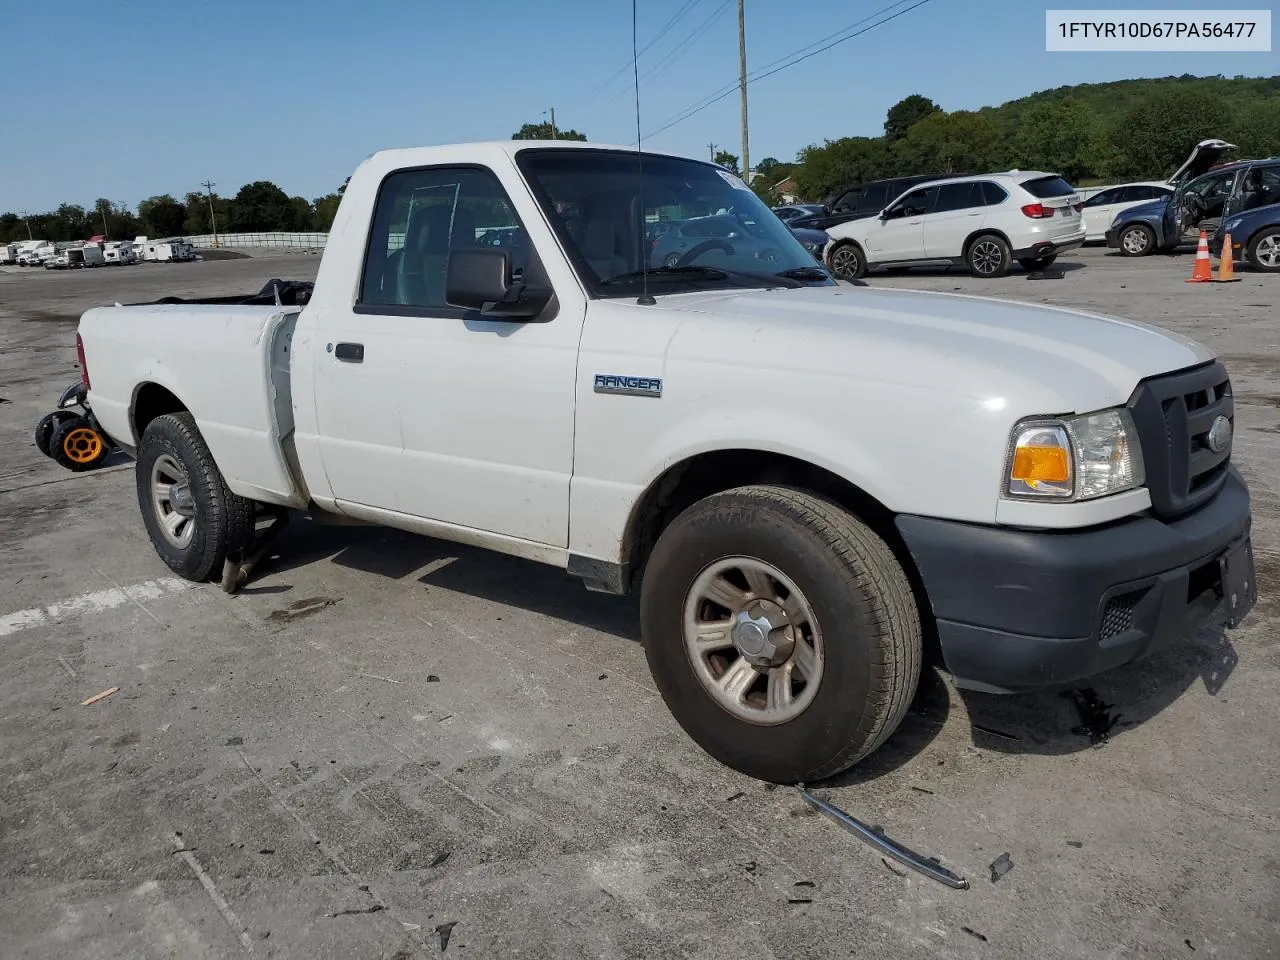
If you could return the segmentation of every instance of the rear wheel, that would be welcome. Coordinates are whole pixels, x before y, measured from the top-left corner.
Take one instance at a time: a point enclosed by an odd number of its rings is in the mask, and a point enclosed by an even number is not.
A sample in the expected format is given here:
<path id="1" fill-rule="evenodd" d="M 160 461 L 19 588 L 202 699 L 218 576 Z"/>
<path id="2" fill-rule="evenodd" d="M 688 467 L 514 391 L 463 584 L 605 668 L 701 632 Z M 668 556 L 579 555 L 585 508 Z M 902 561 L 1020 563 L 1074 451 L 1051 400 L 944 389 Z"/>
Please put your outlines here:
<path id="1" fill-rule="evenodd" d="M 837 278 L 849 281 L 864 277 L 867 272 L 867 264 L 863 253 L 856 243 L 846 242 L 835 247 L 829 255 L 829 262 L 831 270 Z"/>
<path id="2" fill-rule="evenodd" d="M 255 503 L 230 492 L 191 416 L 184 412 L 160 416 L 149 423 L 139 444 L 136 471 L 137 498 L 150 539 L 161 559 L 180 576 L 193 581 L 204 581 L 221 568 L 229 551 L 246 548 L 254 533 Z"/>
<path id="3" fill-rule="evenodd" d="M 971 242 L 966 254 L 966 261 L 973 276 L 984 278 L 996 278 L 1004 276 L 1010 268 L 1012 256 L 1008 243 L 1000 236 L 993 234 L 986 234 L 977 237 Z"/>
<path id="4" fill-rule="evenodd" d="M 879 747 L 899 725 L 918 683 L 921 660 L 921 622 L 906 575 L 890 548 L 869 528 L 838 505 L 808 493 L 774 486 L 751 486 L 713 495 L 689 507 L 664 530 L 647 564 L 641 590 L 642 624 L 646 655 L 656 683 L 674 717 L 693 740 L 717 760 L 745 774 L 772 782 L 791 783 L 820 779 L 846 769 Z"/>
<path id="5" fill-rule="evenodd" d="M 1143 224 L 1134 224 L 1122 229 L 1118 239 L 1120 253 L 1124 256 L 1138 257 L 1148 255 L 1154 251 L 1156 244 L 1156 239 L 1153 229 Z"/>
<path id="6" fill-rule="evenodd" d="M 1249 243 L 1247 250 L 1247 257 L 1254 268 L 1266 272 L 1280 272 L 1280 227 L 1272 227 L 1259 232 Z M 1227 251 L 1228 256 L 1232 255 Z"/>

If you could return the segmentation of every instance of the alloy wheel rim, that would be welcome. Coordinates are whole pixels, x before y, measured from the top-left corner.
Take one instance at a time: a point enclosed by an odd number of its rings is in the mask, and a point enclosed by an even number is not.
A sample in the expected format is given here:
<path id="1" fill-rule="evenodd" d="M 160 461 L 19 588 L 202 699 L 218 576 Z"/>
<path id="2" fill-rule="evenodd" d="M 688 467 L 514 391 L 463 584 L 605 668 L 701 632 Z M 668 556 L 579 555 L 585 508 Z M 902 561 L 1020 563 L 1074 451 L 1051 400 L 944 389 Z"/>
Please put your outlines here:
<path id="1" fill-rule="evenodd" d="M 185 549 L 192 541 L 197 526 L 187 473 L 171 455 L 163 454 L 154 461 L 151 471 L 149 488 L 153 510 L 162 534 L 168 543 L 179 549 Z"/>
<path id="2" fill-rule="evenodd" d="M 695 579 L 686 596 L 683 613 L 683 632 L 686 650 L 700 684 L 717 705 L 743 721 L 771 727 L 794 720 L 810 706 L 820 686 L 825 666 L 825 648 L 814 610 L 796 584 L 777 567 L 754 557 L 729 557 L 708 565 Z"/>

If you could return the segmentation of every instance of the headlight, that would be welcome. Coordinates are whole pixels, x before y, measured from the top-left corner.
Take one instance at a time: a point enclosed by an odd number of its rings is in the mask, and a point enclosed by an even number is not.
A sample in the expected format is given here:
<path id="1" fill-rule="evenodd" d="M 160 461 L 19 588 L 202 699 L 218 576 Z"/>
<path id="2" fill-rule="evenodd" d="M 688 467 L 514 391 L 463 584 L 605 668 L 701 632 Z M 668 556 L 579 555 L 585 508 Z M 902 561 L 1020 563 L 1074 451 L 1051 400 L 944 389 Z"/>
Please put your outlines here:
<path id="1" fill-rule="evenodd" d="M 816 256 L 816 255 L 820 254 L 824 244 L 810 241 L 802 241 L 802 245 L 807 251 Z"/>
<path id="2" fill-rule="evenodd" d="M 1012 498 L 1069 501 L 1094 499 L 1141 486 L 1145 481 L 1145 469 L 1140 445 L 1130 413 L 1121 407 L 1069 419 L 1037 418 L 1020 422 L 1013 430 L 1007 460 L 1005 494 Z"/>

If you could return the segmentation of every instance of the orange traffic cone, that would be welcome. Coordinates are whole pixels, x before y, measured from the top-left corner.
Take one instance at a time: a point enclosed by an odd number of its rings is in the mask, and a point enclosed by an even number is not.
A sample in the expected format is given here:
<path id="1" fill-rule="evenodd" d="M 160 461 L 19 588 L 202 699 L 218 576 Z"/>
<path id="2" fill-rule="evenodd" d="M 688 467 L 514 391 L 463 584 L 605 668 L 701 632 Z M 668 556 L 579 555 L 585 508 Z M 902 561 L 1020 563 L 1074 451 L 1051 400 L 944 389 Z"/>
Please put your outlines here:
<path id="1" fill-rule="evenodd" d="M 1212 268 L 1206 232 L 1202 230 L 1200 234 L 1195 263 L 1191 277 L 1185 281 L 1191 283 L 1212 282 Z"/>
<path id="2" fill-rule="evenodd" d="M 1213 280 L 1218 283 L 1237 282 L 1241 279 L 1234 276 L 1234 257 L 1231 236 L 1228 231 L 1224 236 L 1219 262 L 1218 274 Z"/>

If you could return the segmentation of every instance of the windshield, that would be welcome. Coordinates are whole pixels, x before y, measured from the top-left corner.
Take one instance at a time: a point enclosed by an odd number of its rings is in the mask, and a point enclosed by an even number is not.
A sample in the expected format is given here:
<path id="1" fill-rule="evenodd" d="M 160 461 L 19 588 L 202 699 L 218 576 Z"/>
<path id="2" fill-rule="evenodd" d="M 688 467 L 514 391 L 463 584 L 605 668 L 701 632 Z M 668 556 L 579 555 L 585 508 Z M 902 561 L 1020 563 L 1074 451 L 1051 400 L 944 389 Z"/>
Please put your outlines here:
<path id="1" fill-rule="evenodd" d="M 738 178 L 713 165 L 685 159 L 613 150 L 535 148 L 519 152 L 517 161 L 575 267 L 594 297 L 633 297 L 641 290 L 646 269 L 651 294 L 734 287 L 796 286 L 799 282 L 829 284 L 834 282 L 777 216 Z"/>

